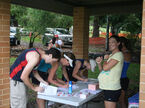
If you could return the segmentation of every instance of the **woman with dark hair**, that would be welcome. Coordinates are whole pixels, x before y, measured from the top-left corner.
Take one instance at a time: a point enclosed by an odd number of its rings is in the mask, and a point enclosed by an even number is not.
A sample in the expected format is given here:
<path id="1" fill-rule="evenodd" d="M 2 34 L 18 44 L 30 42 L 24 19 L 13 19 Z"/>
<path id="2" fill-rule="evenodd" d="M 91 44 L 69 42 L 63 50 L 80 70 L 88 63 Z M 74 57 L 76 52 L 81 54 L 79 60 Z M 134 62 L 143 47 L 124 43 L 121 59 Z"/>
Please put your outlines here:
<path id="1" fill-rule="evenodd" d="M 120 82 L 121 80 L 121 95 L 119 101 L 119 102 L 121 106 L 121 108 L 127 108 L 127 104 L 129 103 L 126 103 L 127 99 L 126 98 L 126 92 L 128 88 L 129 82 L 129 80 L 127 76 L 127 71 L 130 64 L 131 58 L 130 47 L 130 43 L 128 39 L 124 37 L 120 37 L 120 42 L 122 46 L 121 50 L 124 56 L 124 62 L 122 72 Z"/>
<path id="2" fill-rule="evenodd" d="M 63 52 L 60 60 L 61 61 L 53 63 L 52 66 L 53 68 L 50 70 L 48 78 L 48 82 L 55 85 L 60 87 L 67 88 L 68 86 L 68 84 L 67 84 L 63 81 L 62 80 L 57 78 L 57 81 L 56 78 L 56 72 L 60 65 L 62 68 L 64 77 L 67 78 L 68 78 L 68 75 L 65 69 L 67 65 L 68 66 L 72 66 L 73 64 L 73 60 L 74 62 L 75 58 L 74 54 L 69 52 L 65 52 L 64 54 Z"/>
<path id="3" fill-rule="evenodd" d="M 120 80 L 123 64 L 124 57 L 123 56 L 122 51 L 121 53 L 119 49 L 120 43 L 120 38 L 117 36 L 111 36 L 109 40 L 109 49 L 111 52 L 111 54 L 109 55 L 105 55 L 104 58 L 103 66 L 102 64 L 103 59 L 102 57 L 98 57 L 97 56 L 96 61 L 98 65 L 100 73 L 101 72 L 98 77 L 99 83 L 99 88 L 103 90 L 104 94 L 105 108 L 116 108 L 116 103 L 118 102 L 121 92 Z"/>
<path id="4" fill-rule="evenodd" d="M 86 73 L 90 68 L 91 70 L 91 66 L 88 60 L 82 59 L 75 59 L 73 62 L 72 66 L 70 66 L 70 65 L 65 67 L 64 72 L 65 70 L 68 76 L 69 77 L 66 77 L 62 76 L 62 78 L 63 80 L 68 82 L 70 79 L 70 81 L 74 81 L 75 82 L 79 80 L 80 81 L 88 82 L 87 81 L 89 80 L 83 76 L 85 75 L 83 74 L 87 74 Z"/>

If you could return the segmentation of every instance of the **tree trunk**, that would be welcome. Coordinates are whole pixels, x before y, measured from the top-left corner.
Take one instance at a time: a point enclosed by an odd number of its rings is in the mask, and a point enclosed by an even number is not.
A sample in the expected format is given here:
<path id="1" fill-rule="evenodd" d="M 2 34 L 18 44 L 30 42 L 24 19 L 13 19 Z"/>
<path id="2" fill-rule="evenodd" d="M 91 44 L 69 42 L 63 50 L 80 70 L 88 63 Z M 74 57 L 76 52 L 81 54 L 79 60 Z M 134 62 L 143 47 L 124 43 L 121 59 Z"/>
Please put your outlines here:
<path id="1" fill-rule="evenodd" d="M 33 46 L 33 40 L 32 42 L 33 38 L 32 40 L 33 36 L 30 37 L 29 48 L 32 48 Z"/>
<path id="2" fill-rule="evenodd" d="M 29 44 L 29 48 L 32 48 L 33 47 L 33 43 L 31 41 Z"/>
<path id="3" fill-rule="evenodd" d="M 30 38 L 29 48 L 32 48 L 33 46 L 33 42 L 34 44 L 35 38 L 39 35 L 41 34 L 39 34 L 35 35 L 33 32 Z"/>
<path id="4" fill-rule="evenodd" d="M 109 16 L 107 14 L 107 24 L 106 37 L 106 51 L 109 51 L 109 22 L 110 24 L 109 20 Z"/>
<path id="5" fill-rule="evenodd" d="M 95 16 L 94 15 L 94 19 L 93 30 L 93 36 L 91 37 L 99 37 L 99 17 Z"/>
<path id="6" fill-rule="evenodd" d="M 111 31 L 112 35 L 115 35 L 115 32 L 113 24 L 111 27 Z"/>

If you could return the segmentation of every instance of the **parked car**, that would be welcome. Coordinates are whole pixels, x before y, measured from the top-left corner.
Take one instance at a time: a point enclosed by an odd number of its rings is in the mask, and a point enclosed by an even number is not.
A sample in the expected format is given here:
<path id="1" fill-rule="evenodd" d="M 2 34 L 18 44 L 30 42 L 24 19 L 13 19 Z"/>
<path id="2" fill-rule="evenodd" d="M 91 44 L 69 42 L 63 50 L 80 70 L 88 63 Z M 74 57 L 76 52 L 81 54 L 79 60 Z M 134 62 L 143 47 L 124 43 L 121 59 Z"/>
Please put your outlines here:
<path id="1" fill-rule="evenodd" d="M 29 32 L 30 33 L 27 29 L 23 28 L 20 28 L 20 31 L 19 29 L 21 36 L 29 36 Z"/>
<path id="2" fill-rule="evenodd" d="M 44 35 L 42 40 L 44 45 L 47 45 L 52 38 L 56 35 L 60 38 L 58 39 L 61 39 L 63 41 L 64 45 L 72 45 L 73 37 L 69 32 L 67 29 L 61 28 L 46 28 L 46 31 Z"/>
<path id="3" fill-rule="evenodd" d="M 45 33 L 44 34 L 42 38 L 42 43 L 47 46 L 49 42 L 54 36 L 54 32 L 53 28 L 47 28 Z"/>
<path id="4" fill-rule="evenodd" d="M 16 27 L 10 27 L 10 43 L 11 47 L 13 45 L 19 45 L 20 43 L 20 37 L 18 32 L 18 28 Z"/>

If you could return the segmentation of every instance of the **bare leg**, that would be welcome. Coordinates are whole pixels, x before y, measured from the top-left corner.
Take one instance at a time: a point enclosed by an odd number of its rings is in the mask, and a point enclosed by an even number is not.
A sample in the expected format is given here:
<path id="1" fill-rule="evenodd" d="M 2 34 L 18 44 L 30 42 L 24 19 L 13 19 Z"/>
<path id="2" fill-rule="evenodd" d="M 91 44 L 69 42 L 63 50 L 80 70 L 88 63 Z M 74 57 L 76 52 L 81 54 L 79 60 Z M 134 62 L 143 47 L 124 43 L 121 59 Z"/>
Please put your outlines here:
<path id="1" fill-rule="evenodd" d="M 123 90 L 121 90 L 121 94 L 119 100 L 119 101 L 121 108 L 127 108 L 127 106 L 125 100 L 125 91 Z"/>
<path id="2" fill-rule="evenodd" d="M 116 108 L 116 102 L 105 101 L 105 108 Z"/>
<path id="3" fill-rule="evenodd" d="M 38 99 L 36 99 L 38 107 L 39 108 L 45 108 L 45 100 L 41 99 L 36 98 Z"/>

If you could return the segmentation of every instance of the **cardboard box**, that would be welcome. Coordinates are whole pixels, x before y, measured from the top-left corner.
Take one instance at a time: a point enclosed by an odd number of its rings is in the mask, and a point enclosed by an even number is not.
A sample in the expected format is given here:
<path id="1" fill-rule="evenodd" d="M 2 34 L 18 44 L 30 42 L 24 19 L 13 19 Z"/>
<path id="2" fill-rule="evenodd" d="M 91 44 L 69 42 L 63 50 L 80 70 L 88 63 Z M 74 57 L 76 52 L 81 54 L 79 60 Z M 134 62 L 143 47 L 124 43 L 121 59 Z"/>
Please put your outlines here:
<path id="1" fill-rule="evenodd" d="M 94 83 L 92 84 L 88 84 L 88 89 L 91 90 L 95 90 L 99 89 L 99 83 Z"/>

